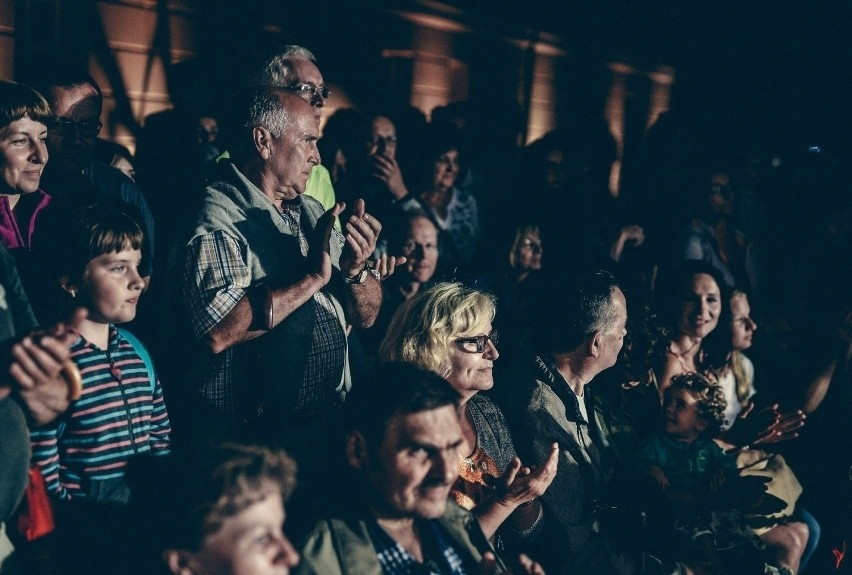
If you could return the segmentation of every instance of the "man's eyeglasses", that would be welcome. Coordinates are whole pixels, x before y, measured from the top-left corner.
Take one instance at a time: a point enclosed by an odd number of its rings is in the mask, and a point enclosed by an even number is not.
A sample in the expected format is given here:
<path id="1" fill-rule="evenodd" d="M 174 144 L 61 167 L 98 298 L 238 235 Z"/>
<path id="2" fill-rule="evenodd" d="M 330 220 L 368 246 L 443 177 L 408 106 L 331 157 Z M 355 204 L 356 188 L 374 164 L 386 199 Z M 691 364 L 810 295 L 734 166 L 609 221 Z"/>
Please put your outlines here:
<path id="1" fill-rule="evenodd" d="M 73 136 L 77 130 L 80 136 L 90 138 L 96 137 L 102 128 L 102 122 L 95 120 L 85 120 L 77 122 L 64 118 L 55 117 L 50 121 L 49 132 L 62 137 Z"/>
<path id="2" fill-rule="evenodd" d="M 488 342 L 491 341 L 496 346 L 498 343 L 498 331 L 494 330 L 489 334 L 463 338 L 459 338 L 454 341 L 462 351 L 470 353 L 482 353 L 486 350 Z"/>
<path id="3" fill-rule="evenodd" d="M 320 100 L 325 101 L 331 96 L 331 91 L 326 87 L 319 88 L 311 84 L 304 83 L 288 86 L 286 89 L 298 95 L 306 101 L 312 104 Z"/>

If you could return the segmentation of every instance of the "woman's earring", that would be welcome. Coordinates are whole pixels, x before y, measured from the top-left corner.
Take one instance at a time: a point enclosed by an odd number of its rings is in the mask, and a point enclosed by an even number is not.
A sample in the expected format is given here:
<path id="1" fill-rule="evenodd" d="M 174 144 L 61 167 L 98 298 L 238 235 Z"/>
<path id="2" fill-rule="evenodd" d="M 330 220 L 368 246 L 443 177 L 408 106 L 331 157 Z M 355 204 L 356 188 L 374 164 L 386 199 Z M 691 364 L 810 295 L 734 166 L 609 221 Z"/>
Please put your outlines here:
<path id="1" fill-rule="evenodd" d="M 70 288 L 69 291 L 71 298 L 76 298 L 76 289 L 74 288 Z"/>

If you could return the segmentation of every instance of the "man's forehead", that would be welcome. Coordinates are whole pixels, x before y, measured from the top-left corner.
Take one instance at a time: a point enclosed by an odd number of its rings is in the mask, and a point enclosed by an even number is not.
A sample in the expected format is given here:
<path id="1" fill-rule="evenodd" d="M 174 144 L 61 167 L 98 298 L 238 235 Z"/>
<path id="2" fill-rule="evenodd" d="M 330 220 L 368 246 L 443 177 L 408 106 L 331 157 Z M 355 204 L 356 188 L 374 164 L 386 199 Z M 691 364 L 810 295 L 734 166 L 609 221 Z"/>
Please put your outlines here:
<path id="1" fill-rule="evenodd" d="M 72 107 L 81 109 L 86 108 L 96 109 L 98 104 L 99 97 L 94 87 L 89 84 L 82 84 L 74 86 L 52 86 L 49 91 L 56 108 L 63 108 Z"/>
<path id="2" fill-rule="evenodd" d="M 383 135 L 394 134 L 395 132 L 395 126 L 391 120 L 383 116 L 376 116 L 371 123 L 371 131 L 375 134 Z"/>
<path id="3" fill-rule="evenodd" d="M 281 100 L 287 111 L 293 124 L 299 132 L 319 133 L 319 118 L 315 115 L 313 106 L 297 95 L 281 91 L 280 96 Z"/>
<path id="4" fill-rule="evenodd" d="M 314 136 L 318 138 L 320 133 L 319 123 L 319 117 L 314 114 L 314 107 L 309 107 L 307 111 L 299 111 L 293 115 L 293 125 L 299 134 Z"/>
<path id="5" fill-rule="evenodd" d="M 461 430 L 458 411 L 454 405 L 446 405 L 434 409 L 405 414 L 396 414 L 388 423 L 387 427 L 386 438 L 393 438 L 398 446 L 413 442 L 440 447 L 456 442 L 461 436 Z"/>
<path id="6" fill-rule="evenodd" d="M 319 69 L 311 60 L 301 58 L 290 61 L 295 81 L 301 83 L 308 83 L 317 86 L 321 86 L 324 84 L 322 75 Z"/>
<path id="7" fill-rule="evenodd" d="M 437 230 L 433 223 L 427 218 L 423 217 L 419 217 L 411 220 L 409 228 L 409 235 L 415 235 L 422 236 L 426 235 L 437 237 Z"/>
<path id="8" fill-rule="evenodd" d="M 622 290 L 618 287 L 614 287 L 612 295 L 613 299 L 619 307 L 624 308 L 626 315 L 626 305 L 627 307 L 626 297 Z"/>

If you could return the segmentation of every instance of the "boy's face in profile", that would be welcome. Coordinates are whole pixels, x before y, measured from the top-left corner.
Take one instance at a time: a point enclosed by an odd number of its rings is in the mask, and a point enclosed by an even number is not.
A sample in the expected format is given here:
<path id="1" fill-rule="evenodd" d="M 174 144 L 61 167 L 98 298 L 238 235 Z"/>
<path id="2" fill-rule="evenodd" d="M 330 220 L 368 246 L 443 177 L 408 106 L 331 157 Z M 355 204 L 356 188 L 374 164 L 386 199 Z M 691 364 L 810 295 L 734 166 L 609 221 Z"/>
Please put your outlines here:
<path id="1" fill-rule="evenodd" d="M 263 498 L 224 520 L 220 528 L 204 538 L 201 548 L 195 552 L 167 550 L 164 557 L 172 573 L 179 575 L 286 575 L 299 563 L 299 555 L 282 531 L 285 519 L 284 505 L 280 493 L 273 491 Z"/>
<path id="2" fill-rule="evenodd" d="M 138 300 L 144 287 L 144 282 L 139 274 L 138 268 L 141 261 L 141 253 L 139 249 L 126 249 L 119 252 L 105 253 L 92 259 L 86 267 L 83 276 L 83 293 L 87 300 L 90 320 L 99 323 L 110 323 L 119 324 L 128 322 L 135 318 Z"/>
<path id="3" fill-rule="evenodd" d="M 664 432 L 672 438 L 689 443 L 694 442 L 707 427 L 707 421 L 701 416 L 698 406 L 698 401 L 694 394 L 686 389 L 672 387 L 665 391 L 664 400 Z"/>

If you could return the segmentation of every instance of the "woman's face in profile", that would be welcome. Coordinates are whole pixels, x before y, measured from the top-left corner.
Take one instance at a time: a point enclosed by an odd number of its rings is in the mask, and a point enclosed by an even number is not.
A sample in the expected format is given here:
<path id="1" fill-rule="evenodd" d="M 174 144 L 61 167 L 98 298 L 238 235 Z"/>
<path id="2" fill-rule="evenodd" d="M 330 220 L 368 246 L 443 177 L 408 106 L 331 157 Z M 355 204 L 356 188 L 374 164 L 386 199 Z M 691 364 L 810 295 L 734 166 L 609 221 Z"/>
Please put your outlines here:
<path id="1" fill-rule="evenodd" d="M 750 317 L 750 308 L 747 296 L 743 293 L 739 293 L 731 298 L 730 302 L 732 319 L 731 321 L 732 341 L 732 349 L 739 351 L 745 350 L 751 347 L 754 332 L 757 328 L 757 324 Z"/>
<path id="2" fill-rule="evenodd" d="M 693 275 L 689 283 L 681 305 L 681 311 L 679 321 L 679 327 L 681 334 L 696 338 L 703 338 L 710 334 L 717 326 L 722 307 L 720 288 L 714 278 L 708 274 L 700 273 Z"/>

